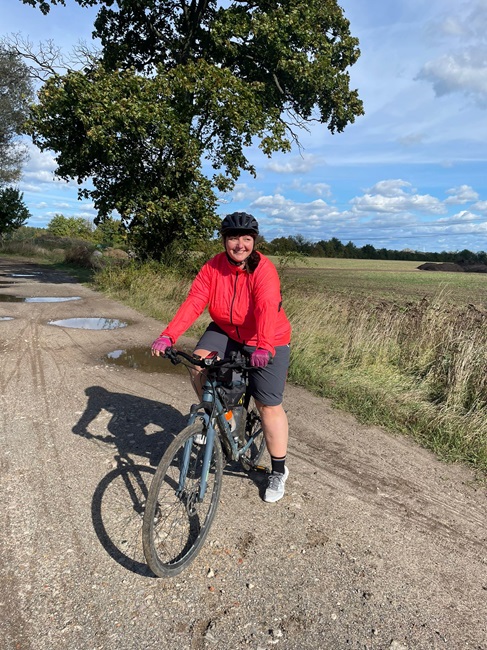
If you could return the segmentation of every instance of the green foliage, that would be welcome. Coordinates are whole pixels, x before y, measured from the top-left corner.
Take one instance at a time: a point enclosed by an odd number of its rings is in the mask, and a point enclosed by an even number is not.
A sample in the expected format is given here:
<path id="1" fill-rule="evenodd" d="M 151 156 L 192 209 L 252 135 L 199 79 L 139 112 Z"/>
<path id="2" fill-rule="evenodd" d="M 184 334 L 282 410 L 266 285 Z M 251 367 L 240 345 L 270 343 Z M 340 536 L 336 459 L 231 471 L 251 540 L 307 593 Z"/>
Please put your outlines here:
<path id="1" fill-rule="evenodd" d="M 25 148 L 18 140 L 17 136 L 21 133 L 23 124 L 28 112 L 28 107 L 32 97 L 32 86 L 27 68 L 16 54 L 6 48 L 0 42 L 0 185 L 15 182 L 20 178 L 21 165 L 25 158 Z"/>
<path id="2" fill-rule="evenodd" d="M 19 228 L 12 234 L 11 239 L 17 241 L 23 241 L 30 240 L 34 239 L 37 235 L 41 235 L 45 233 L 45 229 L 36 227 L 28 226 L 23 225 Z"/>
<path id="3" fill-rule="evenodd" d="M 118 7 L 109 0 L 103 0 L 94 26 L 103 46 L 101 59 L 80 70 L 49 79 L 42 90 L 27 129 L 40 149 L 56 151 L 59 177 L 76 179 L 80 185 L 90 179 L 94 187 L 81 189 L 80 194 L 93 200 L 101 222 L 117 212 L 128 229 L 129 245 L 142 257 L 159 259 L 165 248 L 175 241 L 191 242 L 210 238 L 219 224 L 216 209 L 216 193 L 230 190 L 242 171 L 255 172 L 245 150 L 256 140 L 267 156 L 277 151 L 288 151 L 296 137 L 292 129 L 313 119 L 325 124 L 331 132 L 341 131 L 363 111 L 356 90 L 350 90 L 347 69 L 359 58 L 357 40 L 350 35 L 349 24 L 335 0 L 306 0 L 235 0 L 224 7 L 214 0 L 184 1 L 127 0 Z M 38 0 L 24 0 L 47 13 L 50 3 Z M 203 174 L 203 163 L 214 170 Z M 91 0 L 77 0 L 82 5 L 92 4 Z"/>
<path id="4" fill-rule="evenodd" d="M 23 194 L 16 189 L 11 188 L 0 189 L 0 239 L 21 227 L 31 216 L 23 201 Z"/>
<path id="5" fill-rule="evenodd" d="M 108 218 L 99 222 L 93 233 L 93 241 L 101 246 L 105 247 L 126 248 L 126 233 L 121 221 L 112 218 Z"/>
<path id="6" fill-rule="evenodd" d="M 47 226 L 47 230 L 49 234 L 59 237 L 79 238 L 89 240 L 93 239 L 93 231 L 94 227 L 90 221 L 81 217 L 66 217 L 61 214 L 56 214 L 51 220 Z"/>

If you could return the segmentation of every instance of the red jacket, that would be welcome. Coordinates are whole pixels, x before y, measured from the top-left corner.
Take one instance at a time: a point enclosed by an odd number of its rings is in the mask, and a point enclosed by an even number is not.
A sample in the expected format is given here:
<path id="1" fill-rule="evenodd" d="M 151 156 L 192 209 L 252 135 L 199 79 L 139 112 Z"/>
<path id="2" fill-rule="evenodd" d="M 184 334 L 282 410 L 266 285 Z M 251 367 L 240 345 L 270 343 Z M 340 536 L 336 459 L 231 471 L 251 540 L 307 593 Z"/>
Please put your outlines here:
<path id="1" fill-rule="evenodd" d="M 281 306 L 280 282 L 276 268 L 269 259 L 259 253 L 260 261 L 254 272 L 250 273 L 229 263 L 224 251 L 217 255 L 204 264 L 191 286 L 188 296 L 162 334 L 169 337 L 173 343 L 187 330 L 202 313 L 207 305 L 212 319 L 231 339 L 253 346 L 265 349 L 274 355 L 276 346 L 290 344 L 291 326 Z"/>

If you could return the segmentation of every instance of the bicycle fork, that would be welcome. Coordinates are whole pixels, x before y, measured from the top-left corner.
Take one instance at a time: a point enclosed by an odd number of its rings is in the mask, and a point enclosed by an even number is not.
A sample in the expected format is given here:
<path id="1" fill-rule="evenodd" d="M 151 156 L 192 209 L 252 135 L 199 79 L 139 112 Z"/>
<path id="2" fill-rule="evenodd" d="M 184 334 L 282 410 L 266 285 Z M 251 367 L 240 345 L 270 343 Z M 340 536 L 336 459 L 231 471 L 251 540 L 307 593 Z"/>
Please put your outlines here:
<path id="1" fill-rule="evenodd" d="M 206 438 L 206 442 L 204 446 L 204 452 L 198 496 L 198 501 L 203 501 L 206 491 L 214 442 L 216 431 L 211 423 L 211 419 L 207 413 L 199 413 L 190 418 L 190 424 L 196 420 L 196 415 L 202 419 L 204 423 L 204 434 Z M 183 452 L 182 465 L 179 478 L 179 483 L 177 493 L 179 496 L 183 493 L 190 464 L 192 447 L 194 443 L 194 435 L 186 441 Z"/>

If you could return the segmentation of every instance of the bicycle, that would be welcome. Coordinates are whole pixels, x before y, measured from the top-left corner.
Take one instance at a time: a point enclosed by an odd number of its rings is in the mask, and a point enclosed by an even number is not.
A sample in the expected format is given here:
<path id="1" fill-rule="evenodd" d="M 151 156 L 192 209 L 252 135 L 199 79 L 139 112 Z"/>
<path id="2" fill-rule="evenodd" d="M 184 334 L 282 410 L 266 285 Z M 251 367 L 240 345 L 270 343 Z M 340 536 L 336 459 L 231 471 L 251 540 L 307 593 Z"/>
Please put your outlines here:
<path id="1" fill-rule="evenodd" d="M 164 355 L 174 364 L 183 363 L 190 369 L 196 367 L 205 368 L 206 374 L 201 403 L 192 405 L 187 426 L 174 438 L 160 461 L 150 486 L 143 519 L 142 535 L 144 554 L 150 568 L 158 577 L 171 577 L 180 573 L 194 560 L 201 549 L 215 517 L 219 501 L 225 457 L 227 461 L 238 461 L 245 471 L 255 470 L 268 472 L 267 468 L 258 464 L 265 450 L 265 441 L 260 417 L 248 390 L 248 374 L 253 368 L 248 365 L 248 356 L 234 353 L 229 357 L 219 360 L 216 351 L 202 359 L 170 347 Z"/>

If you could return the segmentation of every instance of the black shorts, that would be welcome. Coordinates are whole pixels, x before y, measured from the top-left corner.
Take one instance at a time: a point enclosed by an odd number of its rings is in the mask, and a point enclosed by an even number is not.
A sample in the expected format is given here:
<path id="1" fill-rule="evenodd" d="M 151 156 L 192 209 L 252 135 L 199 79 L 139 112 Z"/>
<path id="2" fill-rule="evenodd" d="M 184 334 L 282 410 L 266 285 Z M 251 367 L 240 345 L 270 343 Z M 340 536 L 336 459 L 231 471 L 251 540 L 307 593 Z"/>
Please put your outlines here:
<path id="1" fill-rule="evenodd" d="M 272 363 L 264 368 L 257 368 L 249 373 L 249 386 L 252 397 L 267 406 L 276 406 L 282 404 L 290 357 L 290 345 L 276 346 Z M 232 339 L 214 323 L 211 323 L 200 339 L 195 349 L 201 349 L 218 352 L 220 358 L 228 357 L 231 352 L 245 351 L 250 353 L 257 348 L 251 346 L 247 346 Z"/>

